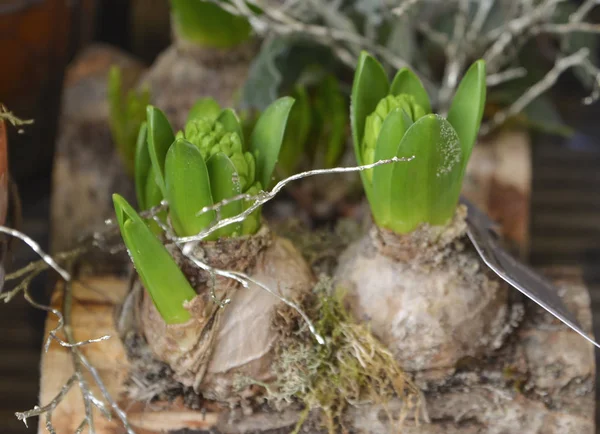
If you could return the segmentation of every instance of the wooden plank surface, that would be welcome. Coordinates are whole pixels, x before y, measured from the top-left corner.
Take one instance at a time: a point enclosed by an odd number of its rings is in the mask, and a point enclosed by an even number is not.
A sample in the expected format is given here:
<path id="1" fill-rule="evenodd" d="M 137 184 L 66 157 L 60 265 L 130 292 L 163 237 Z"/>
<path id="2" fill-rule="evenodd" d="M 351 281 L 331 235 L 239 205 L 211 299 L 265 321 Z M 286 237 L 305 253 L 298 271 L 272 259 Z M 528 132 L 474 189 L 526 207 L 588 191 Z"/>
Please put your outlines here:
<path id="1" fill-rule="evenodd" d="M 594 397 L 589 385 L 595 372 L 592 346 L 566 327 L 557 326 L 550 316 L 531 304 L 527 309 L 530 316 L 516 334 L 516 346 L 508 345 L 517 371 L 522 363 L 526 363 L 529 387 L 547 391 L 547 399 L 561 406 L 559 411 L 544 407 L 534 396 L 517 393 L 515 411 L 527 411 L 548 419 L 540 427 L 553 424 L 553 420 L 561 418 L 579 428 L 576 434 L 593 434 Z M 125 295 L 129 283 L 125 280 L 108 277 L 82 279 L 73 285 L 73 327 L 75 340 L 93 339 L 105 334 L 114 336 L 111 340 L 82 347 L 81 351 L 98 370 L 111 394 L 127 412 L 131 424 L 138 434 L 156 434 L 184 429 L 197 430 L 210 430 L 222 423 L 227 416 L 208 407 L 203 411 L 195 411 L 185 408 L 179 400 L 172 402 L 135 403 L 128 400 L 124 393 L 128 370 L 127 358 L 114 326 L 114 311 Z M 561 295 L 586 330 L 591 330 L 591 316 L 588 293 L 576 268 L 555 268 L 545 271 L 562 288 Z M 69 350 L 53 342 L 48 353 L 42 356 L 40 402 L 49 402 L 73 373 Z M 76 387 L 54 412 L 54 424 L 58 432 L 74 432 L 82 419 L 85 409 Z M 97 434 L 126 434 L 118 420 L 110 421 L 96 417 Z M 448 400 L 472 400 L 472 395 L 460 388 L 453 392 L 451 386 Z M 440 406 L 440 398 L 434 392 L 429 410 L 433 418 L 445 405 Z M 62 285 L 59 285 L 52 298 L 52 307 L 61 308 L 63 299 Z M 49 316 L 46 326 L 46 333 L 57 326 L 56 317 Z M 410 428 L 412 433 L 431 433 L 425 424 L 422 431 L 417 427 Z M 558 368 L 557 375 L 548 377 L 545 372 L 553 367 Z M 40 424 L 38 434 L 45 434 L 45 428 Z M 574 382 L 581 386 L 576 390 L 569 386 Z M 481 411 L 491 411 L 482 404 Z M 433 426 L 439 423 L 434 419 Z M 492 362 L 490 373 L 494 370 Z"/>

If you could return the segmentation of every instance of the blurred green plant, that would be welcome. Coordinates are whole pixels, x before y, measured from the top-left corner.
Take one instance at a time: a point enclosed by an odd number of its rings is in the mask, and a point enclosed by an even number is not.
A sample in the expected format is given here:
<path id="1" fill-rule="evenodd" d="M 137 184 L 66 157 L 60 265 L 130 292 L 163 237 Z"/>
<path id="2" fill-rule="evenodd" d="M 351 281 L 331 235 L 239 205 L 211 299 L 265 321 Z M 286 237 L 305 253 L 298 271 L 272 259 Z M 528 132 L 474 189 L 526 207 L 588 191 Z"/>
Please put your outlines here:
<path id="1" fill-rule="evenodd" d="M 185 40 L 200 46 L 224 49 L 233 47 L 248 40 L 251 35 L 251 27 L 247 19 L 229 13 L 224 10 L 215 2 L 199 0 L 171 0 L 171 15 L 174 28 L 177 34 Z"/>
<path id="2" fill-rule="evenodd" d="M 303 161 L 313 168 L 331 168 L 338 164 L 345 147 L 348 122 L 347 102 L 341 92 L 338 79 L 331 75 L 327 75 L 315 85 L 296 85 L 291 95 L 297 100 L 291 111 L 286 132 L 282 146 L 278 166 L 278 173 L 283 176 L 289 176 L 298 171 Z"/>
<path id="3" fill-rule="evenodd" d="M 146 89 L 140 91 L 130 90 L 124 95 L 122 80 L 122 73 L 119 67 L 114 66 L 109 70 L 108 83 L 109 119 L 109 124 L 112 136 L 117 150 L 128 173 L 133 176 L 135 168 L 135 163 L 136 141 L 140 127 L 145 118 L 145 110 L 150 101 L 150 92 Z"/>
<path id="4" fill-rule="evenodd" d="M 474 63 L 465 74 L 454 96 L 447 118 L 432 113 L 428 95 L 419 79 L 411 70 L 404 68 L 398 71 L 391 85 L 381 64 L 368 53 L 362 51 L 356 69 L 352 91 L 351 118 L 354 147 L 358 163 L 363 165 L 396 157 L 413 159 L 399 164 L 386 164 L 360 173 L 376 224 L 402 234 L 410 232 L 421 224 L 444 225 L 453 217 L 456 208 L 467 164 L 480 127 L 486 96 L 485 75 L 485 63 L 481 60 Z"/>

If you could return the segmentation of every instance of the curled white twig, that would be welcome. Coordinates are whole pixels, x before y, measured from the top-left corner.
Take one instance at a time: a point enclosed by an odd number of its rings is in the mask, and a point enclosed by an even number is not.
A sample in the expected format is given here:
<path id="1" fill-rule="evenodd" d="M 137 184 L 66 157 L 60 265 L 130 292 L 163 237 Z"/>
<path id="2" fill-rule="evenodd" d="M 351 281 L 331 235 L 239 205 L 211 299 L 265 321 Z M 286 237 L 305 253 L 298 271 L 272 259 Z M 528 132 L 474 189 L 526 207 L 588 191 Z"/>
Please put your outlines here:
<path id="1" fill-rule="evenodd" d="M 338 167 L 330 169 L 319 169 L 302 172 L 291 176 L 280 181 L 268 192 L 263 191 L 256 195 L 250 197 L 243 195 L 236 196 L 234 200 L 254 200 L 253 204 L 243 212 L 231 217 L 216 222 L 197 234 L 192 236 L 175 238 L 174 241 L 182 243 L 201 241 L 216 231 L 229 225 L 242 222 L 251 214 L 263 205 L 272 199 L 286 186 L 290 183 L 304 178 L 327 174 L 332 174 L 358 172 L 371 169 L 381 165 L 402 162 L 410 162 L 415 157 L 402 158 L 394 157 L 390 159 L 380 160 L 371 164 L 346 167 Z M 209 211 L 213 207 L 206 207 L 197 213 Z M 216 206 L 223 206 L 222 203 L 231 203 L 228 199 L 227 202 L 221 202 Z"/>
<path id="2" fill-rule="evenodd" d="M 75 383 L 78 384 L 84 404 L 85 414 L 84 418 L 76 429 L 74 434 L 80 434 L 87 428 L 89 434 L 95 434 L 93 407 L 98 408 L 102 415 L 109 420 L 112 416 L 111 412 L 104 402 L 95 396 L 83 374 L 82 367 L 91 373 L 93 380 L 114 413 L 118 415 L 128 434 L 136 434 L 128 423 L 126 415 L 110 396 L 101 378 L 95 369 L 85 357 L 79 348 L 85 345 L 102 342 L 111 337 L 107 335 L 82 341 L 76 341 L 71 332 L 70 325 L 71 297 L 70 285 L 72 278 L 71 274 L 58 264 L 54 258 L 44 252 L 34 240 L 19 231 L 0 225 L 0 231 L 22 240 L 41 257 L 41 261 L 32 263 L 20 270 L 6 276 L 6 280 L 14 280 L 22 276 L 22 280 L 15 289 L 0 295 L 0 300 L 9 301 L 21 291 L 26 301 L 34 307 L 54 314 L 57 318 L 57 326 L 49 332 L 43 349 L 47 352 L 52 341 L 56 342 L 63 347 L 68 348 L 71 353 L 74 371 L 73 375 L 67 380 L 58 393 L 49 403 L 43 406 L 35 406 L 30 410 L 15 413 L 16 417 L 27 425 L 28 418 L 45 416 L 44 426 L 50 434 L 57 434 L 52 422 L 52 416 L 55 409 L 64 399 Z M 62 311 L 36 302 L 29 293 L 29 285 L 35 276 L 49 268 L 54 269 L 65 281 L 64 303 Z M 84 249 L 79 248 L 56 256 L 64 260 L 72 259 L 81 253 Z M 61 331 L 65 332 L 66 340 L 61 339 L 57 334 Z"/>

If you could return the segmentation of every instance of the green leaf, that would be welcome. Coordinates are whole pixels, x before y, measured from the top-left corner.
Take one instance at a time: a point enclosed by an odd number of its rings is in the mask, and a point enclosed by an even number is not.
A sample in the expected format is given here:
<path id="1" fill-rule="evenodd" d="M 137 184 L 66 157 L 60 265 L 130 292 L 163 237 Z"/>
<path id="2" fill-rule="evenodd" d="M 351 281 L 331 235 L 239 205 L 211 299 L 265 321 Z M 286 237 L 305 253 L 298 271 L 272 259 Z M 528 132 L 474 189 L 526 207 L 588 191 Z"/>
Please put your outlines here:
<path id="1" fill-rule="evenodd" d="M 186 122 L 187 123 L 194 119 L 199 118 L 208 118 L 215 121 L 221 112 L 221 108 L 217 101 L 210 97 L 199 99 L 194 105 L 193 105 L 188 114 Z"/>
<path id="2" fill-rule="evenodd" d="M 217 203 L 221 201 L 238 195 L 242 193 L 241 187 L 235 167 L 231 160 L 223 153 L 221 152 L 214 155 L 207 160 L 206 164 L 209 176 L 213 202 Z M 221 220 L 238 215 L 242 212 L 243 205 L 241 199 L 221 207 Z M 213 234 L 215 239 L 224 236 L 241 235 L 241 223 L 227 226 L 217 231 Z"/>
<path id="3" fill-rule="evenodd" d="M 457 134 L 448 121 L 437 115 L 432 114 L 423 117 L 414 123 L 407 131 L 398 148 L 397 157 L 415 157 L 412 161 L 394 164 L 391 183 L 390 218 L 387 227 L 398 233 L 408 233 L 422 223 L 429 223 L 433 225 L 444 225 L 451 219 L 455 211 L 462 184 L 462 167 L 466 158 Z"/>
<path id="4" fill-rule="evenodd" d="M 139 130 L 136 143 L 135 164 L 135 168 L 134 172 L 135 176 L 135 181 L 136 195 L 139 207 L 142 211 L 148 209 L 146 202 L 146 181 L 151 168 L 151 162 L 147 144 L 147 126 L 146 122 L 143 122 Z"/>
<path id="5" fill-rule="evenodd" d="M 316 132 L 316 140 L 318 143 L 319 150 L 323 155 L 323 165 L 327 168 L 335 167 L 338 163 L 343 153 L 346 142 L 348 119 L 347 104 L 340 90 L 339 82 L 335 77 L 330 75 L 325 78 L 317 89 L 314 110 L 317 125 Z"/>
<path id="6" fill-rule="evenodd" d="M 151 167 L 146 180 L 146 184 L 144 190 L 144 201 L 146 205 L 146 209 L 150 209 L 156 206 L 160 205 L 164 197 L 162 193 L 155 180 L 154 169 L 155 168 Z"/>
<path id="7" fill-rule="evenodd" d="M 277 162 L 286 127 L 287 120 L 292 106 L 294 103 L 294 99 L 290 97 L 283 97 L 272 103 L 262 114 L 258 120 L 250 138 L 250 150 L 254 155 L 256 162 L 256 178 L 266 190 L 269 188 L 273 171 Z"/>
<path id="8" fill-rule="evenodd" d="M 227 108 L 221 112 L 216 119 L 224 128 L 225 132 L 236 133 L 239 137 L 242 144 L 242 148 L 245 149 L 244 139 L 244 135 L 242 127 L 239 119 L 237 115 L 233 109 Z"/>
<path id="9" fill-rule="evenodd" d="M 459 137 L 464 156 L 463 175 L 471 154 L 473 146 L 476 140 L 483 115 L 486 96 L 486 69 L 484 60 L 478 60 L 469 69 L 461 81 L 452 102 L 447 118 Z"/>
<path id="10" fill-rule="evenodd" d="M 156 183 L 153 166 L 151 167 L 146 180 L 146 185 L 144 191 L 144 199 L 146 207 L 145 209 L 150 209 L 161 204 L 164 197 L 161 190 Z M 163 232 L 160 226 L 151 218 L 147 219 L 147 224 L 153 232 L 158 236 Z M 157 217 L 163 222 L 166 222 L 167 218 L 167 211 L 164 210 L 157 213 Z"/>
<path id="11" fill-rule="evenodd" d="M 197 295 L 169 253 L 159 240 L 154 235 L 124 198 L 115 194 L 113 200 L 122 236 L 138 274 L 144 286 L 150 295 L 157 309 L 167 324 L 177 324 L 187 322 L 190 318 L 190 312 L 184 308 L 184 303 L 191 300 Z"/>
<path id="12" fill-rule="evenodd" d="M 197 215 L 200 210 L 206 206 L 213 205 L 209 177 L 205 161 L 197 147 L 183 139 L 177 139 L 169 149 L 166 156 L 165 165 L 166 198 L 169 204 L 171 220 L 176 233 L 180 236 L 190 236 L 195 235 L 210 225 L 216 215 L 212 211 Z"/>
<path id="13" fill-rule="evenodd" d="M 428 95 L 419 78 L 409 68 L 402 68 L 397 73 L 390 87 L 390 94 L 395 95 L 404 94 L 408 94 L 413 96 L 418 104 L 424 109 L 426 113 L 431 113 L 431 104 Z"/>
<path id="14" fill-rule="evenodd" d="M 311 111 L 308 96 L 304 87 L 297 87 L 293 95 L 296 101 L 290 112 L 288 121 L 279 157 L 279 166 L 285 176 L 293 174 L 299 163 L 302 158 L 310 131 L 311 125 Z"/>
<path id="15" fill-rule="evenodd" d="M 209 1 L 191 0 L 171 0 L 171 14 L 176 32 L 184 39 L 203 47 L 224 48 L 231 48 L 249 39 L 251 32 L 251 27 L 246 18 L 230 14 L 217 5 Z"/>
<path id="16" fill-rule="evenodd" d="M 145 107 L 149 102 L 150 96 L 147 88 L 140 91 L 130 90 L 125 97 L 124 93 L 121 70 L 116 66 L 112 66 L 109 72 L 108 83 L 109 124 L 115 145 L 118 153 L 128 173 L 133 176 L 135 172 L 135 163 L 136 141 L 141 124 L 144 120 L 145 114 Z"/>
<path id="17" fill-rule="evenodd" d="M 410 119 L 401 108 L 396 108 L 391 111 L 386 118 L 383 124 L 376 144 L 374 161 L 386 160 L 392 158 L 398 153 L 399 146 L 406 132 L 412 123 Z M 392 199 L 392 177 L 395 164 L 405 164 L 404 162 L 384 164 L 373 169 L 373 179 L 372 177 L 373 193 L 371 208 L 375 221 L 380 226 L 386 226 L 390 219 L 390 203 Z"/>
<path id="18" fill-rule="evenodd" d="M 165 159 L 167 152 L 175 139 L 171 125 L 162 111 L 152 106 L 147 106 L 147 113 L 148 137 L 148 150 L 156 179 L 156 182 L 166 198 L 166 190 L 164 174 L 165 166 Z"/>
<path id="19" fill-rule="evenodd" d="M 121 196 L 117 194 L 112 194 L 113 202 L 118 223 L 120 228 L 122 228 L 126 220 L 134 220 L 139 222 L 144 223 L 143 219 L 139 215 L 131 205 Z"/>
<path id="20" fill-rule="evenodd" d="M 364 50 L 360 55 L 354 77 L 352 92 L 350 112 L 353 139 L 355 152 L 358 164 L 362 164 L 361 145 L 364 134 L 366 117 L 372 113 L 381 99 L 388 95 L 389 89 L 389 82 L 385 71 L 380 63 Z"/>
<path id="21" fill-rule="evenodd" d="M 259 230 L 261 226 L 261 207 L 258 207 L 255 211 L 250 214 L 242 223 L 242 233 L 245 235 L 255 234 Z M 248 196 L 252 197 L 258 195 L 262 189 L 262 187 L 258 181 L 245 192 Z M 244 212 L 256 202 L 254 200 L 243 201 L 242 207 Z"/>

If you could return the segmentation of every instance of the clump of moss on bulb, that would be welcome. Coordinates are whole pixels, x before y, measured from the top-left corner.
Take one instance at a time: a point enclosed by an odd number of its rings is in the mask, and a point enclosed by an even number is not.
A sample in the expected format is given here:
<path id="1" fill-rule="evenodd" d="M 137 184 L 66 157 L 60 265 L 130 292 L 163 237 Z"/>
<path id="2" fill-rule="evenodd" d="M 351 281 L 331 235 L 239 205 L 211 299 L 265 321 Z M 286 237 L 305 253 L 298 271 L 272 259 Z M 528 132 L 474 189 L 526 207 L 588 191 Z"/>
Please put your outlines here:
<path id="1" fill-rule="evenodd" d="M 428 96 L 419 79 L 408 69 L 400 69 L 390 86 L 382 66 L 366 52 L 360 58 L 353 85 L 351 116 L 355 153 L 359 164 L 365 164 L 394 157 L 406 158 L 411 161 L 383 165 L 360 173 L 375 224 L 363 238 L 352 245 L 342 254 L 336 274 L 337 283 L 348 290 L 347 303 L 352 313 L 359 319 L 369 323 L 373 332 L 392 352 L 403 367 L 411 371 L 438 369 L 453 369 L 460 358 L 483 356 L 495 347 L 507 314 L 507 287 L 489 273 L 466 237 L 465 208 L 457 205 L 464 174 L 481 121 L 485 99 L 485 64 L 477 61 L 467 72 L 459 86 L 447 118 L 432 113 Z"/>
<path id="2" fill-rule="evenodd" d="M 329 434 L 337 433 L 350 408 L 355 407 L 357 403 L 382 405 L 385 410 L 392 400 L 402 401 L 402 412 L 406 413 L 410 409 L 417 415 L 422 405 L 420 392 L 384 345 L 372 335 L 367 325 L 356 322 L 344 307 L 345 291 L 333 287 L 331 279 L 322 277 L 315 286 L 311 296 L 304 300 L 303 309 L 314 321 L 316 332 L 325 337 L 325 345 L 314 345 L 311 335 L 305 324 L 298 319 L 294 311 L 281 311 L 274 326 L 282 335 L 273 367 L 277 380 L 268 386 L 268 399 L 274 408 L 286 407 L 290 402 L 299 401 L 304 407 L 293 433 L 298 433 L 308 422 L 310 412 L 323 415 L 323 424 Z M 242 387 L 258 383 L 250 378 L 239 378 L 236 384 Z M 289 324 L 294 322 L 298 324 L 291 334 Z M 396 422 L 401 423 L 402 416 L 395 422 L 389 413 L 391 423 Z"/>
<path id="3" fill-rule="evenodd" d="M 278 335 L 271 328 L 273 316 L 282 304 L 281 300 L 252 283 L 246 289 L 230 278 L 214 276 L 200 269 L 182 253 L 179 247 L 163 235 L 160 226 L 153 220 L 143 220 L 123 198 L 115 195 L 115 206 L 123 237 L 139 277 L 134 287 L 143 294 L 136 307 L 139 327 L 155 357 L 169 365 L 177 380 L 208 398 L 222 401 L 235 400 L 240 393 L 233 388 L 233 376 L 243 374 L 266 382 L 272 379 L 271 364 Z M 136 155 L 136 188 L 140 209 L 150 209 L 166 198 L 169 208 L 157 217 L 179 237 L 188 237 L 209 230 L 216 221 L 218 213 L 210 207 L 222 201 L 244 194 L 254 194 L 269 186 L 293 99 L 283 98 L 276 101 L 261 115 L 249 137 L 245 137 L 236 114 L 230 109 L 223 110 L 211 99 L 200 100 L 192 109 L 184 130 L 175 134 L 164 114 L 155 107 L 148 106 L 146 123 L 140 130 Z M 261 220 L 259 208 L 242 222 L 231 224 L 209 234 L 191 250 L 191 256 L 214 268 L 244 273 L 287 298 L 298 299 L 312 287 L 314 278 L 311 271 L 299 253 L 290 242 L 273 234 Z M 220 219 L 239 215 L 250 206 L 251 201 L 235 200 L 220 208 Z"/>

